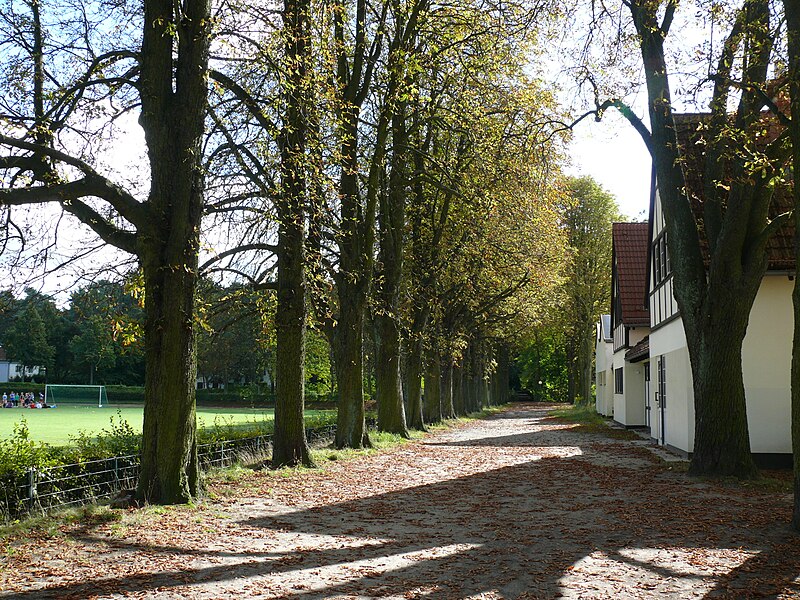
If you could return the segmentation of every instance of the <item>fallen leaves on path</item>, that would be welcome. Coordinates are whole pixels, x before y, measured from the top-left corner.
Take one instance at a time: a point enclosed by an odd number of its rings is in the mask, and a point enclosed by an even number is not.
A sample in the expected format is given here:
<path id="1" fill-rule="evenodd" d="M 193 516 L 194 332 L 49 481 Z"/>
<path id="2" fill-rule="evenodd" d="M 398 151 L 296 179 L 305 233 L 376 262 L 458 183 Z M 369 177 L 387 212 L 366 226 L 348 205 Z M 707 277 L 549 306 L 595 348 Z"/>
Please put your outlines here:
<path id="1" fill-rule="evenodd" d="M 239 473 L 235 481 L 215 480 L 211 486 L 212 497 L 197 507 L 155 508 L 127 512 L 121 520 L 64 525 L 58 535 L 14 541 L 2 562 L 0 589 L 16 598 L 401 598 L 685 598 L 800 597 L 800 543 L 787 527 L 791 499 L 787 494 L 698 481 L 668 470 L 641 444 L 584 431 L 548 418 L 546 406 L 518 405 L 492 418 L 465 424 L 380 453 L 329 463 L 319 470 L 278 475 L 265 471 Z"/>

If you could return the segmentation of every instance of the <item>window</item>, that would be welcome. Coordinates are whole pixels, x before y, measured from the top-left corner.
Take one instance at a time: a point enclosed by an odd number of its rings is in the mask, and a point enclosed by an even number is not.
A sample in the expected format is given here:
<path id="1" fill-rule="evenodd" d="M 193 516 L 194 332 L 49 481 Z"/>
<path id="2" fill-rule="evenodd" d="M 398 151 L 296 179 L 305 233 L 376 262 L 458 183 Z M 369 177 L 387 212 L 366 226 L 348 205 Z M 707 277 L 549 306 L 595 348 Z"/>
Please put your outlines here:
<path id="1" fill-rule="evenodd" d="M 671 267 L 669 254 L 666 239 L 666 232 L 663 232 L 653 243 L 652 249 L 653 265 L 652 264 L 654 285 L 657 286 L 663 282 L 671 273 Z"/>
<path id="2" fill-rule="evenodd" d="M 602 372 L 597 373 L 597 384 L 601 386 L 605 386 L 606 382 L 605 381 L 605 375 L 606 375 L 605 371 L 600 371 Z"/>
<path id="3" fill-rule="evenodd" d="M 623 394 L 623 368 L 619 368 L 615 370 L 615 394 Z"/>

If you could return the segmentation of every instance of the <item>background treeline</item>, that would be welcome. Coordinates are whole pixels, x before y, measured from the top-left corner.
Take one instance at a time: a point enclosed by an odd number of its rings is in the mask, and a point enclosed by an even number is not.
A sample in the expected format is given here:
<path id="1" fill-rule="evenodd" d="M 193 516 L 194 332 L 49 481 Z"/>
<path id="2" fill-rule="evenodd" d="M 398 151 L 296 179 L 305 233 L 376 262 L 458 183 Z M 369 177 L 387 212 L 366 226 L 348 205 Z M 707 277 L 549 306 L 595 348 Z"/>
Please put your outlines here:
<path id="1" fill-rule="evenodd" d="M 106 384 L 110 403 L 142 402 L 145 365 L 141 333 L 142 311 L 132 283 L 102 280 L 83 287 L 72 293 L 67 308 L 61 308 L 49 297 L 28 287 L 19 299 L 6 290 L 0 296 L 0 345 L 6 352 L 8 360 L 26 367 L 25 373 L 11 379 L 12 384 L 0 384 L 6 391 L 39 390 L 44 383 L 63 384 Z M 200 289 L 198 316 L 198 374 L 200 386 L 198 400 L 274 401 L 274 374 L 275 352 L 274 323 L 270 320 L 271 314 L 258 308 L 252 295 L 240 287 L 224 289 L 207 281 Z M 329 345 L 318 332 L 308 331 L 306 360 L 306 392 L 309 400 L 329 400 L 333 393 Z M 22 381 L 40 384 L 36 386 L 24 385 Z"/>

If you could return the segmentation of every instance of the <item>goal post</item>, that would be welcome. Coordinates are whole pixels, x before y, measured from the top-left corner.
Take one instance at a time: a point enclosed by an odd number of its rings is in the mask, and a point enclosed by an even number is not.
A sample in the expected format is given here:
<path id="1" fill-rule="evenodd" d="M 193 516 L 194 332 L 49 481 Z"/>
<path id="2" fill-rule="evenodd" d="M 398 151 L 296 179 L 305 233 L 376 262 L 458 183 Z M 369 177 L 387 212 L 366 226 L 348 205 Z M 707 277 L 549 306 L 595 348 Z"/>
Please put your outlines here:
<path id="1" fill-rule="evenodd" d="M 101 385 L 78 385 L 56 384 L 46 384 L 44 393 L 45 401 L 48 405 L 70 404 L 89 405 L 96 406 L 101 408 L 108 406 L 108 400 L 105 386 Z"/>

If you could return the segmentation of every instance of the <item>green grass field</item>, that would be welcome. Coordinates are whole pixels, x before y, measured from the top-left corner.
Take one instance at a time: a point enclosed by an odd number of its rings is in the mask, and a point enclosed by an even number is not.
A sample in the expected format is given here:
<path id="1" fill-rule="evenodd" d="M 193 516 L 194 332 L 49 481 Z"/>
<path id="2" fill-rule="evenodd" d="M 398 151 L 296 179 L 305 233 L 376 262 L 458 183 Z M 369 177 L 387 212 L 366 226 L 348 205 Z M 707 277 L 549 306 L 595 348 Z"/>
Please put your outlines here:
<path id="1" fill-rule="evenodd" d="M 83 431 L 89 434 L 97 433 L 110 427 L 110 418 L 117 420 L 118 411 L 137 433 L 142 431 L 142 407 L 128 406 L 99 408 L 95 406 L 60 405 L 54 409 L 0 409 L 0 438 L 11 437 L 14 425 L 23 419 L 27 421 L 31 439 L 53 445 L 64 445 L 69 443 L 71 436 Z M 249 424 L 261 423 L 273 419 L 273 409 L 231 408 L 219 408 L 197 407 L 198 426 L 204 428 L 212 428 L 216 425 L 222 426 L 233 425 L 245 427 Z M 324 411 L 306 410 L 306 418 L 334 411 Z"/>

